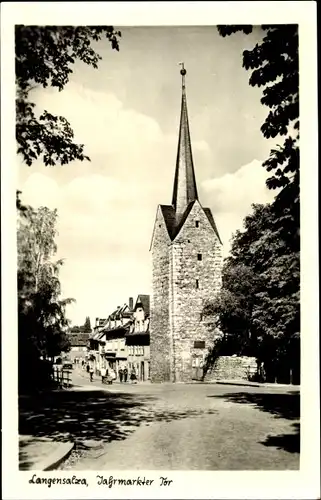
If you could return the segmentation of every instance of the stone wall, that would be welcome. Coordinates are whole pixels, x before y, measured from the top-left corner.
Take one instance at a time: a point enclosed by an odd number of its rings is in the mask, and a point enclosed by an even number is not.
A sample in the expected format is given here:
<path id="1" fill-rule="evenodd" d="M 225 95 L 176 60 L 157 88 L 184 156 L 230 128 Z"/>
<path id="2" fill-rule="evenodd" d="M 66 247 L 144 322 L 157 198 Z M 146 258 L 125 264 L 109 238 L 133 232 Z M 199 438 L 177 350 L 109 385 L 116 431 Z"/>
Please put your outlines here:
<path id="1" fill-rule="evenodd" d="M 205 379 L 206 382 L 209 382 L 217 380 L 248 380 L 248 370 L 250 369 L 252 373 L 256 372 L 257 363 L 256 362 L 256 358 L 252 357 L 242 356 L 220 356 L 216 362 L 214 368 L 207 373 Z"/>
<path id="2" fill-rule="evenodd" d="M 163 382 L 171 380 L 172 348 L 172 343 L 170 334 L 169 317 L 169 247 L 171 243 L 160 208 L 158 206 L 151 249 L 152 253 L 152 289 L 150 319 L 150 358 L 151 360 L 150 371 L 151 382 Z"/>
<path id="3" fill-rule="evenodd" d="M 200 204 L 196 201 L 180 232 L 171 245 L 170 254 L 170 281 L 169 300 L 173 346 L 173 382 L 190 382 L 193 377 L 193 359 L 204 359 L 206 353 L 213 343 L 213 334 L 202 317 L 203 308 L 206 301 L 214 298 L 221 285 L 222 255 L 222 247 Z M 194 348 L 194 341 L 205 341 L 205 348 Z"/>

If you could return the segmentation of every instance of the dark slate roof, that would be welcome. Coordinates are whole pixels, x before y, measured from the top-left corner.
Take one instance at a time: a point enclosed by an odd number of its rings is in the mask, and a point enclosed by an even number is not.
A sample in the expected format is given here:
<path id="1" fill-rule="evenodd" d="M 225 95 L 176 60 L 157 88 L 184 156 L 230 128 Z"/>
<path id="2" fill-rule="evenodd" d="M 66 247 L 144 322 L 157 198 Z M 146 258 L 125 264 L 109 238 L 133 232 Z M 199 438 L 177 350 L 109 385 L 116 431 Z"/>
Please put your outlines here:
<path id="1" fill-rule="evenodd" d="M 221 238 L 220 238 L 217 227 L 215 222 L 210 208 L 203 208 L 204 211 L 210 223 L 214 230 L 214 231 L 218 238 L 221 244 L 222 244 Z"/>
<path id="2" fill-rule="evenodd" d="M 174 207 L 170 205 L 160 205 L 164 218 L 169 235 L 172 241 L 173 241 L 181 229 L 195 202 L 195 200 L 188 204 L 188 205 L 180 220 L 179 224 L 177 226 L 176 219 L 176 215 Z"/>
<path id="3" fill-rule="evenodd" d="M 166 225 L 168 233 L 171 239 L 173 239 L 173 234 L 175 229 L 176 221 L 176 216 L 174 207 L 171 205 L 160 205 L 160 208 L 162 212 Z"/>
<path id="4" fill-rule="evenodd" d="M 169 235 L 172 241 L 173 241 L 179 232 L 183 225 L 195 202 L 195 200 L 188 204 L 188 205 L 180 220 L 179 224 L 177 226 L 176 219 L 176 215 L 174 207 L 170 205 L 160 205 L 164 218 Z"/>
<path id="5" fill-rule="evenodd" d="M 195 200 L 188 204 L 188 205 L 180 220 L 178 225 L 176 225 L 175 210 L 172 205 L 160 205 L 164 218 L 169 235 L 172 241 L 173 241 L 180 231 L 184 224 L 195 202 Z M 202 207 L 211 225 L 221 244 L 222 244 L 212 213 L 210 208 L 204 208 Z"/>
<path id="6" fill-rule="evenodd" d="M 185 211 L 181 217 L 181 218 L 178 225 L 177 226 L 174 231 L 173 239 L 178 235 L 186 220 L 195 202 L 195 200 L 191 202 L 190 202 L 185 210 Z"/>
<path id="7" fill-rule="evenodd" d="M 137 298 L 135 307 L 136 309 L 137 304 L 141 303 L 143 307 L 145 314 L 145 316 L 149 316 L 150 312 L 150 296 L 148 295 L 139 294 Z"/>

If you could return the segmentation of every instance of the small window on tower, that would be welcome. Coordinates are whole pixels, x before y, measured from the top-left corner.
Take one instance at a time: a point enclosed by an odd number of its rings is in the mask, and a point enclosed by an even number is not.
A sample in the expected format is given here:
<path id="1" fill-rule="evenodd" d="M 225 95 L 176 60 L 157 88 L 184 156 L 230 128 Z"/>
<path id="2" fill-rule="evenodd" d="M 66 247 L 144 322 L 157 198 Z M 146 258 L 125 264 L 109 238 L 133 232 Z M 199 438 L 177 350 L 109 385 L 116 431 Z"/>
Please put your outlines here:
<path id="1" fill-rule="evenodd" d="M 205 341 L 194 341 L 194 348 L 197 349 L 204 349 L 205 347 Z"/>
<path id="2" fill-rule="evenodd" d="M 199 287 L 199 281 L 200 280 L 196 279 L 196 289 L 200 288 Z"/>
<path id="3" fill-rule="evenodd" d="M 199 222 L 197 219 L 195 222 L 195 226 L 198 227 L 199 227 Z"/>
<path id="4" fill-rule="evenodd" d="M 198 261 L 201 261 L 202 259 L 202 254 L 200 253 L 198 253 L 197 256 Z"/>

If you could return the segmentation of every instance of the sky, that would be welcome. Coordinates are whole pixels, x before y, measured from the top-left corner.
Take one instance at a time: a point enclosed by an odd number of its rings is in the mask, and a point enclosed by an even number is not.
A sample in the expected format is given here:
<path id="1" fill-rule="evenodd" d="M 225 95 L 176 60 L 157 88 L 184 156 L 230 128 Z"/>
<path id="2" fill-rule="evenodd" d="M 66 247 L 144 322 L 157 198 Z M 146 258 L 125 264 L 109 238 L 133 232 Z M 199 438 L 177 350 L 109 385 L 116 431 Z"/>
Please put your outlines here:
<path id="1" fill-rule="evenodd" d="M 45 167 L 39 160 L 29 168 L 18 159 L 18 187 L 22 192 L 22 201 L 35 207 L 44 206 L 58 209 L 57 258 L 64 258 L 64 265 L 60 274 L 63 297 L 75 297 L 76 301 L 66 312 L 73 324 L 83 324 L 87 315 L 93 324 L 96 317 L 105 318 L 118 306 L 127 302 L 129 297 L 151 293 L 151 257 L 149 249 L 157 205 L 171 203 L 177 149 L 181 96 L 180 62 L 184 61 L 187 72 L 186 81 L 187 100 L 194 164 L 200 202 L 203 206 L 211 208 L 222 240 L 224 257 L 228 254 L 232 234 L 242 227 L 243 218 L 250 212 L 252 203 L 264 203 L 272 200 L 274 195 L 265 186 L 267 173 L 261 164 L 268 157 L 272 142 L 263 138 L 260 127 L 269 111 L 260 104 L 261 89 L 251 87 L 248 82 L 250 74 L 242 66 L 242 51 L 253 47 L 263 36 L 259 27 L 250 35 L 237 34 L 224 38 L 219 36 L 216 27 L 115 27 L 121 30 L 120 51 L 113 51 L 105 39 L 95 45 L 102 58 L 98 70 L 77 61 L 69 82 L 63 90 L 35 88 L 30 96 L 40 113 L 44 109 L 67 118 L 74 129 L 76 141 L 85 145 L 85 153 L 91 158 L 90 162 L 74 162 L 66 166 Z"/>

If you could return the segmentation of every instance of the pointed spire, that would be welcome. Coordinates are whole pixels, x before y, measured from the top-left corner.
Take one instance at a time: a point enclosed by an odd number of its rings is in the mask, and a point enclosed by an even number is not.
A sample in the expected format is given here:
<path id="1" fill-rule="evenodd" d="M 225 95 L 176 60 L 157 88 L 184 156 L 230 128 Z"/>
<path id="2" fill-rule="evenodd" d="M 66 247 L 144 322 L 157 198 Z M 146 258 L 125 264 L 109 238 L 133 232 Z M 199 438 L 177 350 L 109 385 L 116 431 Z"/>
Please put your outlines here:
<path id="1" fill-rule="evenodd" d="M 184 63 L 179 63 L 183 66 L 180 72 L 182 76 L 182 94 L 181 111 L 179 137 L 177 157 L 174 184 L 172 203 L 175 209 L 177 221 L 184 212 L 189 203 L 199 198 L 198 197 L 194 170 L 190 136 L 187 109 L 185 82 L 186 69 L 184 67 Z"/>

